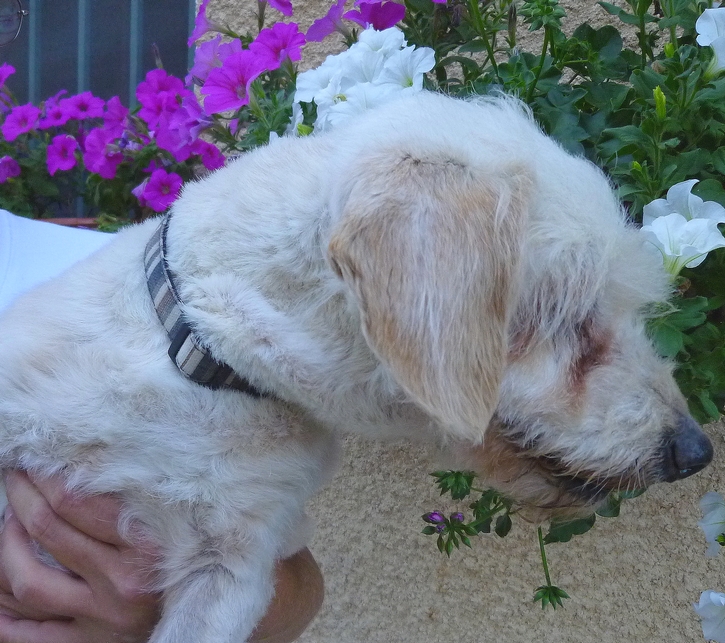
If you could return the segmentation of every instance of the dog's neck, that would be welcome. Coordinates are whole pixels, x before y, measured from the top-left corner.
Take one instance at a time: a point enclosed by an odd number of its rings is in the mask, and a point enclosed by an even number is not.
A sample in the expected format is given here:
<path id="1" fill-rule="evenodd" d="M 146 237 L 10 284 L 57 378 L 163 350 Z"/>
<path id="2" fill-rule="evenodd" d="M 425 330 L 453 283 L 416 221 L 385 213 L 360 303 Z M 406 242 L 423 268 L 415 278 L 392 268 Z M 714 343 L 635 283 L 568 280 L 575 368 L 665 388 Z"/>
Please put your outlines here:
<path id="1" fill-rule="evenodd" d="M 198 216 L 199 206 L 191 185 L 186 196 L 175 209 L 169 232 L 169 264 L 178 278 L 178 288 L 191 324 L 198 330 L 212 354 L 248 379 L 255 386 L 303 408 L 327 425 L 353 432 L 363 431 L 369 436 L 377 430 L 388 437 L 397 430 L 403 438 L 436 432 L 429 417 L 413 405 L 370 349 L 362 333 L 358 308 L 344 283 L 334 273 L 326 258 L 330 221 L 327 178 L 332 175 L 328 167 L 304 168 L 306 195 L 296 202 L 293 190 L 271 199 L 268 186 L 281 185 L 290 178 L 279 169 L 269 166 L 269 181 L 234 194 L 231 203 L 209 203 L 201 209 L 214 213 L 205 218 Z M 264 162 L 264 154 L 235 162 L 242 185 L 246 164 Z M 275 203 L 275 212 L 270 212 L 269 203 Z M 300 148 L 290 147 L 291 155 Z"/>

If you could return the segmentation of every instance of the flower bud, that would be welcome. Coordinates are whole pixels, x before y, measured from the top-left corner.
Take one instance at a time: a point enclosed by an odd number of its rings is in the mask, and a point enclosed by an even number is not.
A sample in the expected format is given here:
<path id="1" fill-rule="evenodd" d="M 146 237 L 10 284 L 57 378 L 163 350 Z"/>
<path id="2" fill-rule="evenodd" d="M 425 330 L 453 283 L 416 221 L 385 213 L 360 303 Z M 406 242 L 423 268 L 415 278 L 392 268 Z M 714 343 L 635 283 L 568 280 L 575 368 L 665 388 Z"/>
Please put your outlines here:
<path id="1" fill-rule="evenodd" d="M 452 515 L 451 516 L 451 521 L 456 522 L 463 522 L 464 520 L 464 515 L 461 513 L 456 513 Z"/>
<path id="2" fill-rule="evenodd" d="M 653 90 L 653 94 L 655 103 L 656 114 L 659 120 L 666 120 L 666 98 L 659 85 Z"/>
<path id="3" fill-rule="evenodd" d="M 439 512 L 431 512 L 423 515 L 422 518 L 424 521 L 433 524 L 440 524 L 445 522 L 445 517 Z"/>
<path id="4" fill-rule="evenodd" d="M 664 52 L 666 57 L 669 58 L 673 58 L 675 54 L 676 50 L 676 47 L 674 43 L 670 42 L 669 42 L 664 45 Z"/>
<path id="5" fill-rule="evenodd" d="M 509 7 L 508 11 L 507 22 L 507 26 L 509 42 L 510 47 L 515 47 L 516 43 L 517 27 L 517 11 L 516 6 L 513 2 Z"/>

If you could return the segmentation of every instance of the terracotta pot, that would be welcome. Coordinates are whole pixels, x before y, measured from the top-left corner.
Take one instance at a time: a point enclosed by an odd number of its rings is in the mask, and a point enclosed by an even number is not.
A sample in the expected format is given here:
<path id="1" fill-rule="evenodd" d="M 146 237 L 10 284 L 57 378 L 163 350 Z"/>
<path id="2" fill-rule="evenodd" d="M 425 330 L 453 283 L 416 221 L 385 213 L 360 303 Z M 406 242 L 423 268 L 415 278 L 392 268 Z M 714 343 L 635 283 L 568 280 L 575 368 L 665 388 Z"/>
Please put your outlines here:
<path id="1" fill-rule="evenodd" d="M 78 227 L 95 229 L 98 225 L 97 220 L 93 218 L 53 218 L 49 219 L 45 219 L 45 221 L 61 225 L 72 227 Z"/>

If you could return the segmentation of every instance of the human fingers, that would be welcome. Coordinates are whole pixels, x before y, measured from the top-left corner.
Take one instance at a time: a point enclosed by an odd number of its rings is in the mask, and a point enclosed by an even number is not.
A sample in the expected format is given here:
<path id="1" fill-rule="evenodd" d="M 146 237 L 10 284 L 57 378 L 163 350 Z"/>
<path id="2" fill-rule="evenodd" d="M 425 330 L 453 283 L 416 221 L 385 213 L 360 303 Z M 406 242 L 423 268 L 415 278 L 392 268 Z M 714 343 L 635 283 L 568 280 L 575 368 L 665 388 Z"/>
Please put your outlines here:
<path id="1" fill-rule="evenodd" d="M 0 613 L 0 643 L 84 643 L 86 639 L 80 639 L 72 621 L 50 620 L 40 621 L 14 618 Z"/>
<path id="2" fill-rule="evenodd" d="M 37 616 L 39 612 L 44 617 L 50 616 L 72 617 L 80 613 L 87 613 L 91 610 L 93 595 L 87 583 L 59 569 L 49 567 L 39 560 L 31 539 L 12 511 L 6 513 L 0 552 L 0 566 L 3 570 L 9 591 L 23 608 L 23 614 Z"/>
<path id="3" fill-rule="evenodd" d="M 122 504 L 118 498 L 107 494 L 85 496 L 68 490 L 63 476 L 59 475 L 43 477 L 31 472 L 26 473 L 16 471 L 11 473 L 11 477 L 26 477 L 40 492 L 45 498 L 55 513 L 78 530 L 97 540 L 117 546 L 122 546 L 126 544 L 119 534 L 117 527 Z"/>
<path id="4" fill-rule="evenodd" d="M 17 519 L 28 534 L 30 540 L 36 542 L 58 562 L 90 583 L 106 577 L 108 567 L 114 563 L 118 557 L 118 550 L 115 546 L 94 539 L 76 528 L 56 514 L 44 496 L 24 472 L 12 471 L 6 473 L 6 490 L 9 502 Z M 7 573 L 10 562 L 5 564 L 5 569 Z"/>
<path id="5" fill-rule="evenodd" d="M 11 616 L 15 618 L 30 618 L 36 620 L 45 620 L 53 615 L 41 610 L 37 610 L 21 604 L 13 595 L 11 586 L 1 562 L 4 556 L 15 558 L 23 555 L 25 547 L 29 545 L 27 537 L 24 530 L 0 529 L 0 614 Z M 12 509 L 8 506 L 5 519 L 12 520 Z M 23 535 L 20 541 L 18 531 L 23 531 Z"/>

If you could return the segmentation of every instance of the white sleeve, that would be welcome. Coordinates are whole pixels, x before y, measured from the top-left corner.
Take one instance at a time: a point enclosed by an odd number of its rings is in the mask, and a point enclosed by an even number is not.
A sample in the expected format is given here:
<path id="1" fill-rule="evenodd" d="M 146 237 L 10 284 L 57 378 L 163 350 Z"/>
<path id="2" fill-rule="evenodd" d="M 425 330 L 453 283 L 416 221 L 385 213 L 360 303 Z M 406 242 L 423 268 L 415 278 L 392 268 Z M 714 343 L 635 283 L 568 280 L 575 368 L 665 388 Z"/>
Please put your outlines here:
<path id="1" fill-rule="evenodd" d="M 15 216 L 0 208 L 0 311 L 6 307 L 20 294 L 60 273 L 73 264 L 94 252 L 112 239 L 113 235 L 94 231 L 75 229 L 40 221 Z"/>

